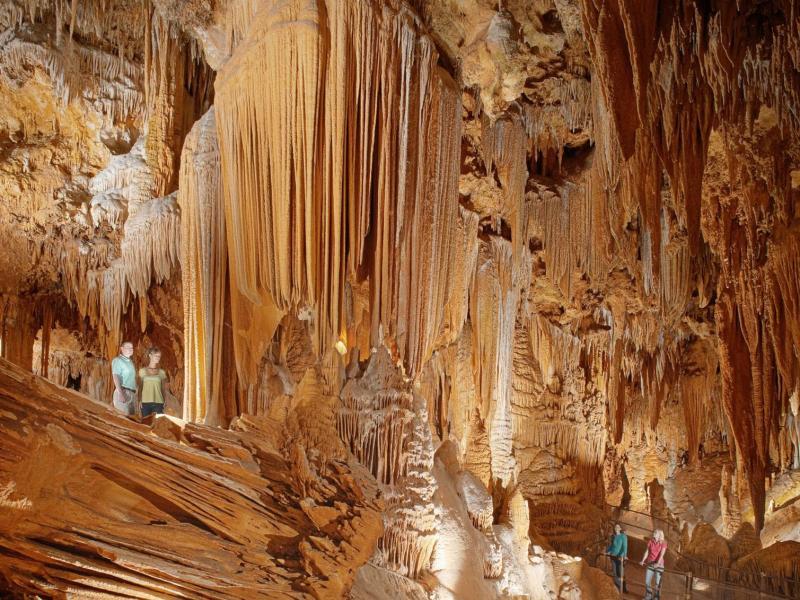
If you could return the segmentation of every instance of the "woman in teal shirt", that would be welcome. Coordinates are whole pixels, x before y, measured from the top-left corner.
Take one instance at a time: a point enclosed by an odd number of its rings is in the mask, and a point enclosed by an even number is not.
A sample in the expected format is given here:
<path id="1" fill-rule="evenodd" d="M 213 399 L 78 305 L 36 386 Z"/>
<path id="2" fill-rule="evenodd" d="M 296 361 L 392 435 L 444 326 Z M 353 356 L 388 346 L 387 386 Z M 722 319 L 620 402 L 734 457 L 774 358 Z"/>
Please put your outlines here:
<path id="1" fill-rule="evenodd" d="M 612 537 L 606 552 L 610 557 L 612 562 L 614 573 L 614 580 L 619 590 L 623 592 L 624 582 L 624 561 L 626 560 L 628 547 L 627 541 L 627 537 L 619 523 L 616 523 L 614 529 L 615 533 Z"/>
<path id="2" fill-rule="evenodd" d="M 117 411 L 127 416 L 131 416 L 135 414 L 136 410 L 136 394 L 137 390 L 136 379 L 136 372 L 132 357 L 134 350 L 133 344 L 128 341 L 124 341 L 121 345 L 119 351 L 119 355 L 112 360 L 112 377 L 114 385 L 113 405 Z"/>

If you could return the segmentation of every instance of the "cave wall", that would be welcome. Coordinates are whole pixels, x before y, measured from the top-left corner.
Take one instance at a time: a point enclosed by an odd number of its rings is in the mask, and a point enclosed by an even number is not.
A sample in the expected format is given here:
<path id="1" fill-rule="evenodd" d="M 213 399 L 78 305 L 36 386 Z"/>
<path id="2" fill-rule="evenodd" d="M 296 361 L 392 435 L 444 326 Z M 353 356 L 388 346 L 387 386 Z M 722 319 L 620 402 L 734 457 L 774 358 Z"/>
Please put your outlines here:
<path id="1" fill-rule="evenodd" d="M 371 564 L 417 580 L 442 557 L 437 451 L 448 446 L 456 473 L 471 473 L 491 501 L 491 513 L 477 517 L 489 557 L 516 513 L 515 555 L 527 535 L 574 554 L 591 541 L 608 503 L 658 511 L 647 490 L 671 477 L 684 457 L 696 466 L 705 452 L 724 455 L 738 489 L 749 494 L 756 532 L 762 528 L 770 474 L 799 464 L 800 419 L 798 199 L 800 187 L 800 33 L 795 2 L 778 0 L 745 7 L 727 3 L 562 0 L 510 1 L 390 0 L 305 2 L 300 0 L 139 1 L 55 3 L 13 0 L 0 9 L 5 44 L 0 54 L 1 225 L 9 240 L 0 255 L 2 357 L 63 385 L 80 377 L 81 392 L 109 401 L 108 363 L 122 339 L 135 341 L 139 363 L 148 345 L 160 346 L 175 402 L 170 411 L 190 423 L 228 427 L 245 414 L 289 425 L 287 456 L 357 457 L 388 499 Z"/>

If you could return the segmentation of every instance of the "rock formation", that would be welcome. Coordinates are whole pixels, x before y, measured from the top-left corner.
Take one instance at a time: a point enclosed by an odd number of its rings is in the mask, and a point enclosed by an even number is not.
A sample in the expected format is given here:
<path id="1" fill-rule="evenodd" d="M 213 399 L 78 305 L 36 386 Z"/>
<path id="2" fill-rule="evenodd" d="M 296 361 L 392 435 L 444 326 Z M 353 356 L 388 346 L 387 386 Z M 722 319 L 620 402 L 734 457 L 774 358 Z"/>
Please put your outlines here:
<path id="1" fill-rule="evenodd" d="M 800 14 L 797 1 L 725 2 L 604 0 L 5 0 L 0 7 L 0 445 L 0 589 L 13 596 L 353 597 L 606 597 L 609 581 L 584 562 L 600 546 L 612 508 L 645 512 L 648 526 L 667 527 L 669 541 L 683 539 L 685 569 L 744 584 L 768 570 L 772 589 L 788 588 L 800 534 L 790 523 L 800 497 Z M 126 419 L 112 412 L 110 363 L 123 339 L 133 342 L 139 367 L 151 346 L 159 347 L 169 382 L 164 417 Z"/>
<path id="2" fill-rule="evenodd" d="M 78 597 L 174 597 L 215 598 L 324 596 L 337 597 L 350 587 L 356 568 L 366 561 L 381 530 L 380 503 L 368 489 L 361 488 L 346 462 L 306 463 L 311 484 L 303 487 L 297 467 L 285 458 L 280 431 L 275 423 L 242 417 L 227 431 L 160 418 L 151 428 L 110 414 L 103 406 L 37 378 L 6 362 L 0 364 L 3 474 L 0 550 L 2 561 L 0 579 L 9 590 L 49 596 L 68 594 Z M 334 565 L 338 576 L 329 577 Z"/>

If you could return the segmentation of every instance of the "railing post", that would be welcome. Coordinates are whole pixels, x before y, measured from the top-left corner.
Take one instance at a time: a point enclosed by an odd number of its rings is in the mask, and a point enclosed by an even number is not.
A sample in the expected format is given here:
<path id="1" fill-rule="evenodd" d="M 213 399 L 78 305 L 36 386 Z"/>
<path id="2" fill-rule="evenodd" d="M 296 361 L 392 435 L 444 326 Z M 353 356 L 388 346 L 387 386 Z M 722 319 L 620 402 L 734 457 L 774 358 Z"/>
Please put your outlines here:
<path id="1" fill-rule="evenodd" d="M 693 582 L 693 575 L 690 570 L 686 575 L 686 580 L 685 599 L 688 600 L 692 598 Z"/>
<path id="2" fill-rule="evenodd" d="M 765 576 L 764 571 L 760 572 L 759 589 L 759 598 L 763 598 L 764 597 L 765 587 Z"/>

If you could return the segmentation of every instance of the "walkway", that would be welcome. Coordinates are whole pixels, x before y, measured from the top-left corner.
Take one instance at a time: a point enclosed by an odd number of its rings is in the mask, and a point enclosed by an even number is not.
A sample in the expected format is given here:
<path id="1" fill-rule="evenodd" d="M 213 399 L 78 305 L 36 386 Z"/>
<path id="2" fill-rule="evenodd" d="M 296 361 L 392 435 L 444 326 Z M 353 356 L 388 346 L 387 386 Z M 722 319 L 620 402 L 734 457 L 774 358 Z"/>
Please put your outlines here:
<path id="1" fill-rule="evenodd" d="M 647 522 L 653 523 L 664 531 L 668 541 L 669 547 L 664 574 L 662 579 L 661 600 L 684 599 L 715 600 L 782 600 L 788 598 L 800 598 L 800 581 L 781 579 L 776 587 L 789 591 L 785 594 L 770 593 L 743 586 L 697 576 L 674 568 L 675 564 L 679 558 L 692 561 L 699 566 L 697 571 L 710 572 L 710 565 L 682 555 L 676 550 L 679 546 L 680 534 L 671 523 L 633 511 L 617 511 L 617 517 L 606 524 L 609 533 L 614 523 L 622 523 L 629 538 L 629 556 L 631 560 L 625 563 L 625 576 L 628 592 L 620 598 L 643 599 L 645 592 L 645 568 L 638 564 L 644 554 L 645 542 L 652 534 L 653 529 L 647 526 Z M 612 571 L 610 559 L 603 554 L 607 543 L 607 536 L 588 549 L 584 557 L 589 563 L 603 570 L 610 575 Z M 762 588 L 766 588 L 762 581 Z"/>

